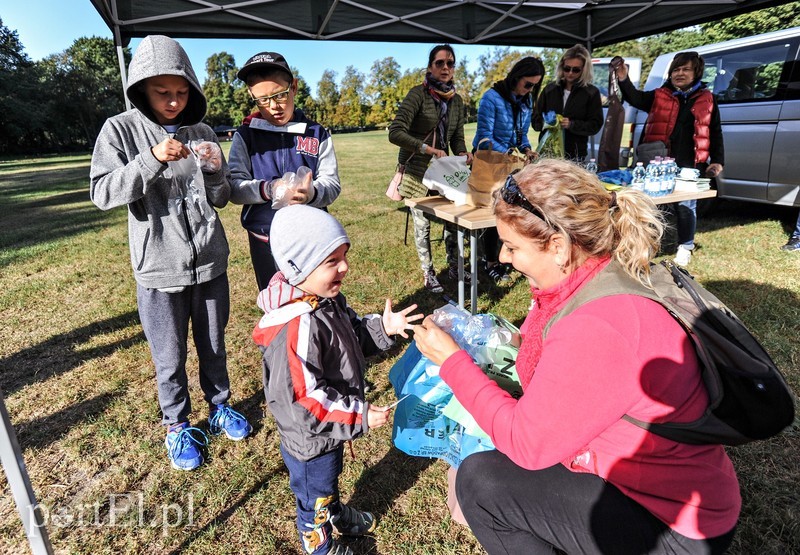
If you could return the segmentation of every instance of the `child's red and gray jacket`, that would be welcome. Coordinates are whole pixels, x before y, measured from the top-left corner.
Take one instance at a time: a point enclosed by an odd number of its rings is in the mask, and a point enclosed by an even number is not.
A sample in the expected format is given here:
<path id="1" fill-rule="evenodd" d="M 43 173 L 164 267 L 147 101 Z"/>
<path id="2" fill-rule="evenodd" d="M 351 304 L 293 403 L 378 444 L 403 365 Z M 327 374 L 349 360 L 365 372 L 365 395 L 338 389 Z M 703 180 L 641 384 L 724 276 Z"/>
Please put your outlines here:
<path id="1" fill-rule="evenodd" d="M 372 314 L 359 318 L 347 304 L 342 293 L 333 298 L 318 298 L 290 285 L 279 271 L 259 295 L 257 303 L 266 312 L 253 331 L 253 338 L 262 350 L 265 393 L 268 406 L 276 421 L 284 448 L 298 460 L 307 460 L 335 449 L 344 441 L 355 439 L 368 431 L 368 404 L 365 400 L 365 357 L 390 348 L 395 343 L 384 331 L 380 315 Z"/>

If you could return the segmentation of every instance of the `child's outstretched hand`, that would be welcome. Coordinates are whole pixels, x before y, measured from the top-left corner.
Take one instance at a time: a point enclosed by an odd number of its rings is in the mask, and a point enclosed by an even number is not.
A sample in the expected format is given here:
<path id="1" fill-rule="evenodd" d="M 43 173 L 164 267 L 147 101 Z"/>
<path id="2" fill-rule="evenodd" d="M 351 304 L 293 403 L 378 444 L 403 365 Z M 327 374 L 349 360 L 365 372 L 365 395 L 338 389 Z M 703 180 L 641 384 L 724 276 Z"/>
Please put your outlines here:
<path id="1" fill-rule="evenodd" d="M 386 424 L 389 419 L 390 410 L 386 407 L 377 407 L 370 405 L 368 410 L 367 421 L 370 430 L 372 429 L 380 427 Z"/>
<path id="2" fill-rule="evenodd" d="M 392 312 L 392 305 L 391 300 L 387 298 L 384 311 L 382 317 L 382 322 L 385 330 L 388 335 L 400 334 L 403 338 L 408 338 L 406 331 L 413 328 L 412 322 L 420 320 L 424 317 L 422 314 L 415 314 L 407 317 L 408 313 L 418 308 L 416 303 L 403 310 L 398 312 Z"/>

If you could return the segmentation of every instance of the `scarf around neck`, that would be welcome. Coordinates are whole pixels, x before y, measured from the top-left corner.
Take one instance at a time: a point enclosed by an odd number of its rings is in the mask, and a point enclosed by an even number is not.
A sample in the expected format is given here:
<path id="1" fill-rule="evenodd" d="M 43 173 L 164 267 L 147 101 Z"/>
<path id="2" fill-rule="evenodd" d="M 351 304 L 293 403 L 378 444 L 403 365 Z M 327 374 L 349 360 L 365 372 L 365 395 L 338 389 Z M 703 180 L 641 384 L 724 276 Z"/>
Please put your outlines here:
<path id="1" fill-rule="evenodd" d="M 674 89 L 673 96 L 681 96 L 684 100 L 690 96 L 699 89 L 700 89 L 703 84 L 702 81 L 699 80 L 693 84 L 690 88 L 685 91 L 680 90 L 673 86 Z"/>
<path id="2" fill-rule="evenodd" d="M 448 112 L 449 102 L 454 96 L 456 92 L 453 82 L 444 83 L 433 78 L 430 72 L 427 72 L 423 82 L 423 86 L 433 99 L 440 111 L 437 126 L 437 143 L 436 147 L 447 152 L 447 140 L 446 133 L 449 116 Z"/>
<path id="3" fill-rule="evenodd" d="M 538 289 L 532 288 L 532 307 L 520 329 L 523 338 L 516 360 L 516 367 L 523 390 L 527 389 L 542 354 L 543 342 L 542 333 L 549 320 L 562 309 L 573 294 L 600 272 L 611 260 L 609 256 L 595 258 L 589 258 L 579 267 L 559 283 L 549 289 Z"/>

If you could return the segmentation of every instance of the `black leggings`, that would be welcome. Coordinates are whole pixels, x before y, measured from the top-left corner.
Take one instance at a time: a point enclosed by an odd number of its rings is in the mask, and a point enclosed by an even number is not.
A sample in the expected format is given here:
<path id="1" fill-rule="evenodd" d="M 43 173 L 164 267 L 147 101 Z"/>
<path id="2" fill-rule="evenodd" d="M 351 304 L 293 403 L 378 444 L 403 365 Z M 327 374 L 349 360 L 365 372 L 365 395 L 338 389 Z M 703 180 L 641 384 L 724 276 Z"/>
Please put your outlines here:
<path id="1" fill-rule="evenodd" d="M 498 451 L 488 451 L 469 456 L 458 469 L 456 480 L 457 497 L 465 517 L 478 540 L 490 555 L 549 554 L 562 552 L 570 554 L 722 554 L 732 541 L 735 529 L 722 536 L 704 540 L 695 540 L 677 534 L 643 507 L 598 476 L 588 473 L 573 473 L 560 464 L 538 471 L 524 470 Z"/>

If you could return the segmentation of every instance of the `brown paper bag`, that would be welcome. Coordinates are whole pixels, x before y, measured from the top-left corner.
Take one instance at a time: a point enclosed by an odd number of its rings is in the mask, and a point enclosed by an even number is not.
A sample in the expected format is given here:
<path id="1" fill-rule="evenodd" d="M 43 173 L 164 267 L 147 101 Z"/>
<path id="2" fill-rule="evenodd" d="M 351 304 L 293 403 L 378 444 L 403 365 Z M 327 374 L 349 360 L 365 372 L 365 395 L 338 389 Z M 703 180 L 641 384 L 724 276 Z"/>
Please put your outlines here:
<path id="1" fill-rule="evenodd" d="M 491 206 L 492 198 L 492 192 L 502 186 L 511 172 L 523 167 L 525 159 L 522 157 L 499 152 L 488 149 L 480 149 L 481 143 L 490 139 L 486 138 L 481 140 L 473 156 L 472 170 L 468 181 L 469 191 L 467 195 L 467 204 L 477 207 L 484 207 Z"/>

